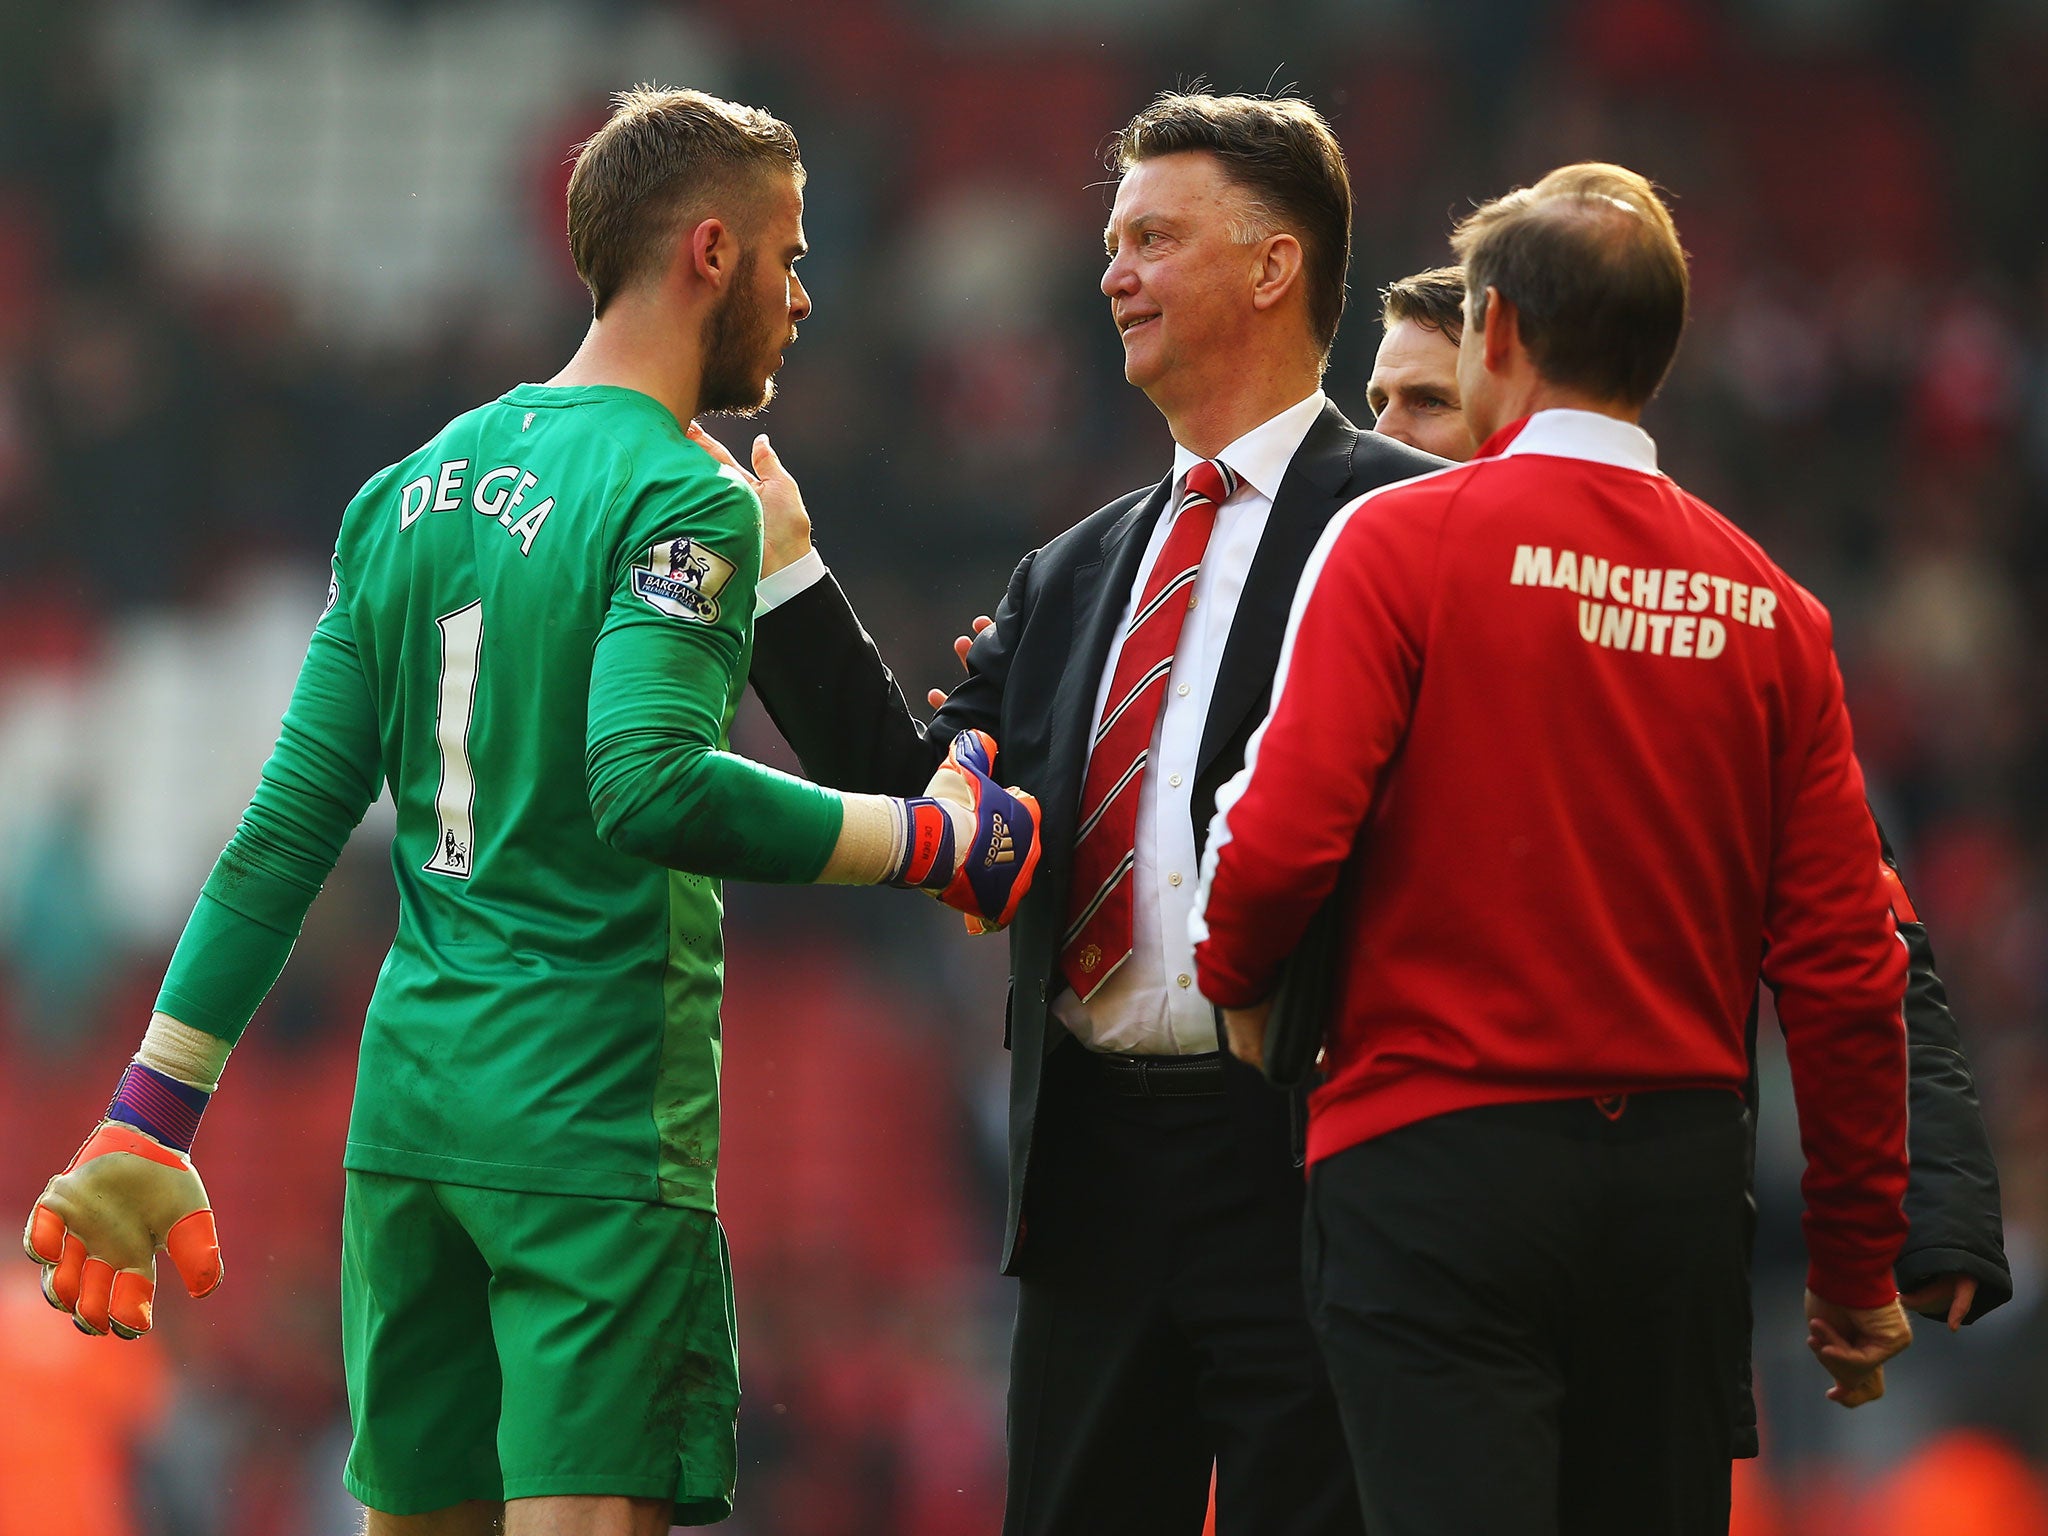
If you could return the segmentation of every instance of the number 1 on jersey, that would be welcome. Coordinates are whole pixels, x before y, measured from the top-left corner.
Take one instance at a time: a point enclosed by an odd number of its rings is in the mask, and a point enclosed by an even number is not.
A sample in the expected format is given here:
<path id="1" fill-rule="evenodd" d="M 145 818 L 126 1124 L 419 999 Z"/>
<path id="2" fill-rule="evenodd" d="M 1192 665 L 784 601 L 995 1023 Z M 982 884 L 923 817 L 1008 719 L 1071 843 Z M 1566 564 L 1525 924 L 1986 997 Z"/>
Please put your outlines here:
<path id="1" fill-rule="evenodd" d="M 441 776 L 436 800 L 438 839 L 435 853 L 423 870 L 467 880 L 472 872 L 474 841 L 473 822 L 474 783 L 468 750 L 483 627 L 482 605 L 480 600 L 437 619 L 441 648 L 436 734 L 441 760 Z"/>

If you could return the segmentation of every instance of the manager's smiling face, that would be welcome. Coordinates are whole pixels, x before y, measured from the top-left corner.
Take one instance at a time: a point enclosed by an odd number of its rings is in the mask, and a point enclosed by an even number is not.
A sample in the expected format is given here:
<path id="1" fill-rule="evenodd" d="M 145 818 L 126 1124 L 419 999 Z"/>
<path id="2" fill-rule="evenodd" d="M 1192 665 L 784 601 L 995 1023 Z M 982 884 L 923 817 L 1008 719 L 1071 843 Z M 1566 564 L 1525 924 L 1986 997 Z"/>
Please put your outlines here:
<path id="1" fill-rule="evenodd" d="M 1100 283 L 1123 341 L 1127 379 L 1164 408 L 1168 399 L 1199 398 L 1226 379 L 1230 369 L 1241 364 L 1255 313 L 1253 299 L 1263 251 L 1234 237 L 1253 223 L 1247 194 L 1228 177 L 1217 157 L 1204 151 L 1187 151 L 1145 159 L 1132 166 L 1120 182 L 1104 239 L 1110 260 Z"/>

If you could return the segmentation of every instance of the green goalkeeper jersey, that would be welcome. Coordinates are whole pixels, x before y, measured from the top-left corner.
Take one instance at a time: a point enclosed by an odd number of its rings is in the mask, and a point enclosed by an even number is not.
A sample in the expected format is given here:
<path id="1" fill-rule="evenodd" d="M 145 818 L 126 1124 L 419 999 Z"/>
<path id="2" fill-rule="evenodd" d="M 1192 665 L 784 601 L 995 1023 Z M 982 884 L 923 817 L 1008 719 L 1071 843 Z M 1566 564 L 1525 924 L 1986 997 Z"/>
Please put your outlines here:
<path id="1" fill-rule="evenodd" d="M 383 782 L 395 801 L 398 929 L 368 1011 L 345 1163 L 353 1169 L 510 1189 L 644 1199 L 714 1208 L 722 972 L 720 876 L 787 883 L 814 880 L 832 851 L 843 814 L 837 795 L 726 753 L 727 732 L 747 676 L 761 547 L 760 507 L 751 489 L 689 441 L 664 405 L 625 388 L 523 386 L 453 422 L 417 453 L 373 478 L 345 510 L 328 602 L 255 797 L 204 889 L 166 978 L 158 1010 L 232 1041 L 275 978 L 311 900 Z"/>

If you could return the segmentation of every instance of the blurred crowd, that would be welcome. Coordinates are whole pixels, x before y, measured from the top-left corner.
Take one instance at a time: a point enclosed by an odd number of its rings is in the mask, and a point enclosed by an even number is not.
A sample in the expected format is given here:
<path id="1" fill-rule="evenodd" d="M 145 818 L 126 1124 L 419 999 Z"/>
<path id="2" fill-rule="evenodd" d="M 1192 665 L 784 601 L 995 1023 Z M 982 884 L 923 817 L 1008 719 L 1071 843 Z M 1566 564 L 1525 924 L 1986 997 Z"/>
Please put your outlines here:
<path id="1" fill-rule="evenodd" d="M 1571 158 L 1620 159 L 1667 187 L 1695 267 L 1695 318 L 1672 380 L 1646 420 L 1673 475 L 1740 523 L 1832 608 L 1865 770 L 1951 992 L 2000 1153 L 2017 1299 L 1955 1340 L 1925 1325 L 1883 1405 L 1848 1416 L 1825 1405 L 1798 1326 L 1797 1144 L 1781 1068 L 1764 1079 L 1757 1288 L 1765 1457 L 1741 1473 L 1738 1527 L 1752 1535 L 2048 1533 L 2048 1318 L 2038 1284 L 2048 1249 L 2048 10 L 2036 0 L 1504 0 L 1445 7 L 1412 0 L 754 0 L 746 6 L 339 0 L 315 8 L 230 0 L 0 0 L 0 1204 L 19 1213 L 88 1126 L 140 1028 L 189 897 L 248 790 L 319 599 L 338 512 L 360 483 L 461 410 L 559 366 L 588 314 L 559 237 L 564 158 L 653 49 L 664 78 L 765 104 L 795 125 L 810 171 L 806 281 L 816 302 L 764 423 L 808 493 L 821 546 L 914 697 L 950 674 L 949 638 L 993 603 L 1022 552 L 1170 463 L 1164 425 L 1126 384 L 1100 292 L 1104 138 L 1161 86 L 1298 87 L 1329 116 L 1348 149 L 1358 202 L 1352 302 L 1326 387 L 1363 424 L 1378 284 L 1441 260 L 1458 211 Z M 738 1271 L 744 1393 L 739 1531 L 931 1536 L 996 1528 L 1009 1291 L 993 1276 L 1000 1194 L 1002 954 L 905 902 L 830 892 L 731 891 L 724 1204 Z M 133 1347 L 79 1339 L 36 1302 L 27 1265 L 0 1289 L 0 1536 L 311 1536 L 350 1529 L 336 1315 L 339 1160 L 359 1019 L 393 916 L 375 814 L 317 905 L 293 963 L 238 1054 L 199 1151 L 221 1214 L 230 1285 L 205 1305 L 164 1304 L 158 1340 Z M 416 175 L 441 221 L 394 241 Z M 787 764 L 766 720 L 749 711 L 736 747 Z M 376 58 L 408 60 L 403 89 L 368 76 Z M 303 144 L 271 125 L 343 123 Z M 199 120 L 237 90 L 243 117 Z M 65 1515 L 50 1487 L 92 1490 Z"/>

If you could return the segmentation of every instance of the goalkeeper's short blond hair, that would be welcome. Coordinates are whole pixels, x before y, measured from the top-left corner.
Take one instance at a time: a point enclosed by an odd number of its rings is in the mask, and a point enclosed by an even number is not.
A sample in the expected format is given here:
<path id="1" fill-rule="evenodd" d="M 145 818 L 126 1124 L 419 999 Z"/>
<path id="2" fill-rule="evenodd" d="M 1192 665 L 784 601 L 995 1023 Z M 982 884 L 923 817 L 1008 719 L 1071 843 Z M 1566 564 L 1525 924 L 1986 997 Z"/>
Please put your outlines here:
<path id="1" fill-rule="evenodd" d="M 643 85 L 614 95 L 612 117 L 577 149 L 567 195 L 567 228 L 572 258 L 600 316 L 618 294 L 662 267 L 681 231 L 706 217 L 719 217 L 746 232 L 765 200 L 762 194 L 779 178 L 791 178 L 800 189 L 805 175 L 796 138 L 790 126 L 766 111 L 696 91 Z"/>

